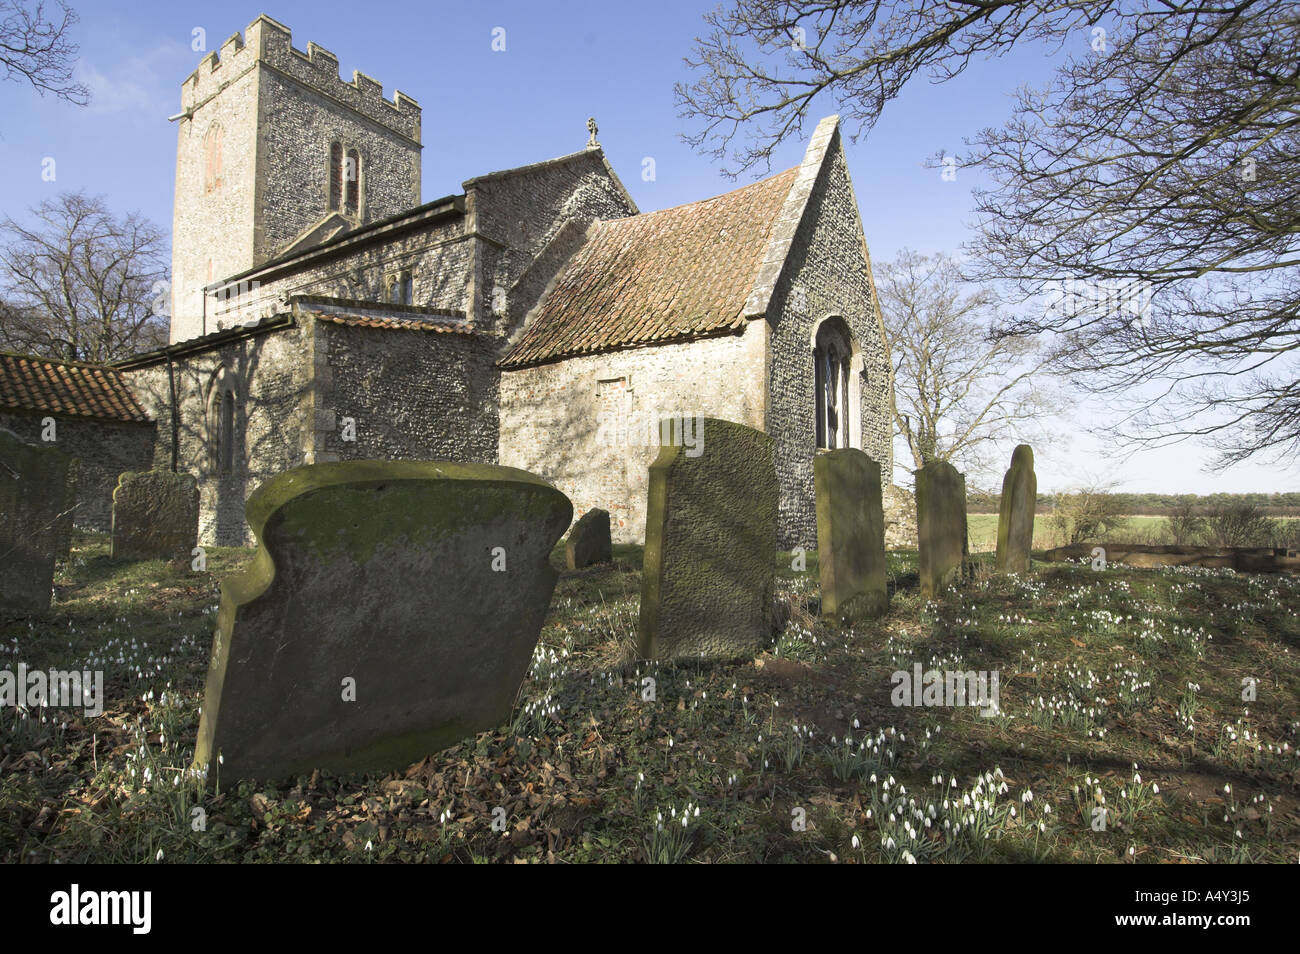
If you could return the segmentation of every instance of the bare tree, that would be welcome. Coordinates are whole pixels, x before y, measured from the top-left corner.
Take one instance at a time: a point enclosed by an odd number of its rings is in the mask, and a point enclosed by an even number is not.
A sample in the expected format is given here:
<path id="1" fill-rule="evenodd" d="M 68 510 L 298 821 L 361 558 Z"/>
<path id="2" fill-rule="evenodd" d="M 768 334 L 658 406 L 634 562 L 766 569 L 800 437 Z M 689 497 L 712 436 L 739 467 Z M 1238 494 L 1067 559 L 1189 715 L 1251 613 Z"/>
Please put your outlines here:
<path id="1" fill-rule="evenodd" d="M 1186 498 L 1181 500 L 1172 507 L 1166 518 L 1169 530 L 1175 545 L 1191 545 L 1206 535 L 1208 528 L 1206 520 L 1197 511 L 1194 499 Z"/>
<path id="2" fill-rule="evenodd" d="M 1067 545 L 1100 540 L 1124 527 L 1129 522 L 1111 486 L 1094 481 L 1069 492 L 1056 494 L 1047 522 L 1052 531 Z"/>
<path id="3" fill-rule="evenodd" d="M 107 361 L 167 344 L 167 322 L 158 304 L 165 301 L 166 266 L 163 234 L 154 224 L 134 213 L 119 220 L 99 197 L 89 198 L 81 193 L 65 193 L 31 210 L 36 221 L 29 227 L 7 217 L 0 225 L 0 294 L 6 303 L 0 309 L 0 347 L 62 360 Z"/>
<path id="4" fill-rule="evenodd" d="M 1108 407 L 1119 412 L 1108 429 L 1138 448 L 1197 438 L 1218 448 L 1221 467 L 1261 454 L 1288 460 L 1300 454 L 1300 7 L 1290 0 L 1112 2 L 1108 0 L 797 2 L 736 0 L 707 17 L 711 28 L 688 61 L 698 78 L 677 88 L 683 116 L 699 123 L 687 141 L 743 170 L 767 165 L 777 144 L 798 132 L 818 96 L 832 96 L 859 133 L 874 125 L 888 101 L 919 74 L 939 83 L 958 77 L 974 56 L 996 56 L 1029 43 L 1053 44 L 1062 61 L 1046 90 L 1021 89 L 1006 125 L 977 134 L 960 164 L 983 166 L 997 186 L 976 193 L 981 229 L 973 249 L 979 277 L 1013 282 L 1027 305 L 1002 331 L 1018 336 L 1052 332 L 1060 361 L 1081 387 L 1109 396 Z"/>
<path id="5" fill-rule="evenodd" d="M 1047 437 L 1041 423 L 1056 411 L 1054 402 L 1034 377 L 1043 365 L 1033 342 L 1024 338 L 990 336 L 990 327 L 996 318 L 996 298 L 986 289 L 969 290 L 961 279 L 957 262 L 947 255 L 926 256 L 904 249 L 894 263 L 877 266 L 877 287 L 894 369 L 893 417 L 918 469 L 933 460 L 945 460 L 975 473 L 989 472 L 996 447 L 1012 438 L 1041 441 Z"/>
<path id="6" fill-rule="evenodd" d="M 1277 530 L 1274 521 L 1265 516 L 1257 505 L 1244 502 L 1229 502 L 1212 507 L 1207 518 L 1208 533 L 1216 544 L 1226 547 L 1269 546 Z"/>
<path id="7" fill-rule="evenodd" d="M 58 3 L 59 15 L 47 20 L 43 1 L 33 4 L 20 0 L 0 0 L 0 65 L 4 79 L 29 83 L 43 95 L 47 92 L 78 105 L 86 105 L 90 99 L 89 89 L 72 78 L 79 47 L 69 39 L 70 29 L 79 19 L 76 13 L 62 2 Z"/>

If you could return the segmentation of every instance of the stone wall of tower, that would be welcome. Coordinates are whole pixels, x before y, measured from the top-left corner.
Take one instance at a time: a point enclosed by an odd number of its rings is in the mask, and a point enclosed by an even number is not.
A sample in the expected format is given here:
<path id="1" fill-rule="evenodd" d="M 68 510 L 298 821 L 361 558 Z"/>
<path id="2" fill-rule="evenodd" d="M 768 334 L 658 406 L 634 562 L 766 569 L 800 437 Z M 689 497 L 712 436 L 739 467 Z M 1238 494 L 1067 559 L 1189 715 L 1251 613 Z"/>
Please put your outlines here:
<path id="1" fill-rule="evenodd" d="M 345 155 L 354 148 L 359 154 L 358 182 L 359 202 L 356 216 L 345 214 L 355 228 L 402 213 L 421 203 L 420 110 L 413 100 L 401 94 L 391 103 L 383 99 L 380 83 L 358 72 L 350 84 L 339 80 L 337 57 L 312 43 L 306 56 L 291 48 L 288 35 L 270 34 L 267 39 L 260 78 L 257 198 L 258 213 L 254 239 L 254 265 L 272 258 L 329 213 L 329 161 L 331 144 L 338 141 Z"/>
<path id="2" fill-rule="evenodd" d="M 252 266 L 254 253 L 258 70 L 249 50 L 226 43 L 226 62 L 219 61 L 215 53 L 206 58 L 183 86 L 182 107 L 193 114 L 179 120 L 172 239 L 172 285 L 171 342 L 185 340 L 203 333 L 204 285 Z M 219 170 L 210 167 L 204 139 L 210 136 L 219 138 Z"/>
<path id="3" fill-rule="evenodd" d="M 290 30 L 263 15 L 206 57 L 182 86 L 182 115 L 179 121 L 173 228 L 172 342 L 184 340 L 213 329 L 205 326 L 203 286 L 249 269 L 273 257 L 329 213 L 329 151 L 333 142 L 360 152 L 359 207 L 350 220 L 354 227 L 401 213 L 420 203 L 420 106 L 400 91 L 386 101 L 381 84 L 358 71 L 350 83 L 339 79 L 337 56 L 310 42 L 305 53 L 293 48 Z M 212 136 L 220 136 L 219 170 L 211 148 Z"/>

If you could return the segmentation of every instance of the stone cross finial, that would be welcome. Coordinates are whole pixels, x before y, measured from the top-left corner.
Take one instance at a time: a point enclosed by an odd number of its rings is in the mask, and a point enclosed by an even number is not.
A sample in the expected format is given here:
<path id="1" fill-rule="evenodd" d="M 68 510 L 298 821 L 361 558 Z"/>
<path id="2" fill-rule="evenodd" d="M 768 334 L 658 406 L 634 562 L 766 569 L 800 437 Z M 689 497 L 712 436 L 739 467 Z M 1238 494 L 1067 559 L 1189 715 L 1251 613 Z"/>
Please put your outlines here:
<path id="1" fill-rule="evenodd" d="M 598 148 L 599 144 L 596 137 L 598 128 L 594 117 L 589 117 L 586 124 L 590 135 L 586 148 Z"/>

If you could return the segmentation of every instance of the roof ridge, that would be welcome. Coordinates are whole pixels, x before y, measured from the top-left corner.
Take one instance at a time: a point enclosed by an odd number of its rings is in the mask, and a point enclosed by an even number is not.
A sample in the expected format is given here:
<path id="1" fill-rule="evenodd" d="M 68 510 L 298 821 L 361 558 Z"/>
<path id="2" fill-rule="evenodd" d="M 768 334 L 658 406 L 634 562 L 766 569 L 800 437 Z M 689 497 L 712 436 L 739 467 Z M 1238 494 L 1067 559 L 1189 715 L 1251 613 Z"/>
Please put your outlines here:
<path id="1" fill-rule="evenodd" d="M 0 357 L 9 357 L 35 361 L 50 364 L 56 364 L 90 369 L 109 370 L 116 370 L 112 365 L 106 362 L 89 362 L 57 358 L 51 358 L 29 353 L 0 350 Z"/>
<path id="2" fill-rule="evenodd" d="M 825 166 L 832 145 L 838 137 L 839 118 L 837 114 L 822 118 L 815 129 L 782 208 L 774 223 L 765 255 L 755 275 L 751 291 L 745 302 L 744 314 L 753 317 L 766 315 L 777 285 L 781 278 L 798 230 L 808 207 L 815 184 Z"/>
<path id="3" fill-rule="evenodd" d="M 599 154 L 603 156 L 603 150 L 599 147 L 587 147 L 577 151 L 548 159 L 484 173 L 462 181 L 462 188 L 467 188 L 476 183 L 508 176 L 570 161 L 593 154 Z"/>
<path id="4" fill-rule="evenodd" d="M 626 222 L 631 219 L 642 219 L 720 200 L 744 191 L 768 184 L 781 177 L 796 172 L 801 166 L 792 166 L 782 171 L 717 195 L 656 210 L 640 212 L 631 216 L 600 220 L 597 225 L 610 225 Z"/>

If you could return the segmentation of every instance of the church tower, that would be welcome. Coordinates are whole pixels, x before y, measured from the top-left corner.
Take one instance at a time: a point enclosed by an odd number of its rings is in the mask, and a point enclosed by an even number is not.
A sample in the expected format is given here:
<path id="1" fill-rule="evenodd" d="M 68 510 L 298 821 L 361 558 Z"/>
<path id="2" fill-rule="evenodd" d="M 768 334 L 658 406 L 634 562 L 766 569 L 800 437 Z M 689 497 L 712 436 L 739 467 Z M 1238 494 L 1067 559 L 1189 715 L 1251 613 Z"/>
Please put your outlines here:
<path id="1" fill-rule="evenodd" d="M 171 342 L 181 341 L 217 330 L 210 318 L 213 303 L 203 289 L 285 254 L 305 249 L 344 233 L 420 205 L 421 110 L 417 102 L 398 91 L 391 102 L 383 98 L 382 83 L 356 71 L 350 83 L 340 79 L 337 56 L 311 42 L 304 53 L 292 47 L 290 29 L 261 15 L 241 34 L 234 34 L 184 81 L 178 134 L 173 233 Z"/>

